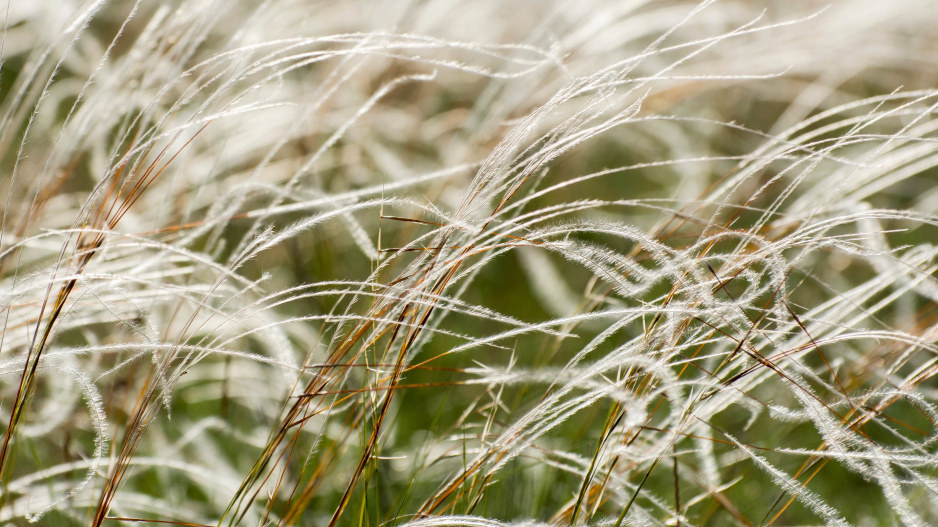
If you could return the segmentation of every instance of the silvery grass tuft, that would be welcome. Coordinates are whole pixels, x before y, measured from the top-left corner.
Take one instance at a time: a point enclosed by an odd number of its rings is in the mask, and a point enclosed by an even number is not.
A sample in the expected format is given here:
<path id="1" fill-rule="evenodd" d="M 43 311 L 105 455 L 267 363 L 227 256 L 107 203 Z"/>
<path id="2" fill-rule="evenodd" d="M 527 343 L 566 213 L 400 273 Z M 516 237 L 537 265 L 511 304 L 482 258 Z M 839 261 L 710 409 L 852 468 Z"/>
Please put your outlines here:
<path id="1" fill-rule="evenodd" d="M 3 4 L 0 62 L 0 419 L 6 424 L 0 454 L 0 524 L 66 525 L 569 526 L 938 525 L 938 139 L 938 12 L 929 0 L 846 0 L 835 2 L 540 0 L 349 2 L 199 0 L 13 1 Z"/>

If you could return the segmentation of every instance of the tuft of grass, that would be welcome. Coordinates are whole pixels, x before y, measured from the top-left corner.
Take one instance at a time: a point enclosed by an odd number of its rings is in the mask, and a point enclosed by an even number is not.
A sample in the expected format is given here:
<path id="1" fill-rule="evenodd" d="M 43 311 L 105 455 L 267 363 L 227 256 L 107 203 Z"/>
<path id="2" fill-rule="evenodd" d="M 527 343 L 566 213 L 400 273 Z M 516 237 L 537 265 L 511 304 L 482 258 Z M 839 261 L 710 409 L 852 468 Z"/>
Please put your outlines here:
<path id="1" fill-rule="evenodd" d="M 45 525 L 612 526 L 932 525 L 938 523 L 938 248 L 938 105 L 935 12 L 926 0 L 771 3 L 721 0 L 652 2 L 381 2 L 62 0 L 6 4 L 0 49 L 0 305 L 0 419 L 6 424 L 0 451 L 0 523 Z"/>

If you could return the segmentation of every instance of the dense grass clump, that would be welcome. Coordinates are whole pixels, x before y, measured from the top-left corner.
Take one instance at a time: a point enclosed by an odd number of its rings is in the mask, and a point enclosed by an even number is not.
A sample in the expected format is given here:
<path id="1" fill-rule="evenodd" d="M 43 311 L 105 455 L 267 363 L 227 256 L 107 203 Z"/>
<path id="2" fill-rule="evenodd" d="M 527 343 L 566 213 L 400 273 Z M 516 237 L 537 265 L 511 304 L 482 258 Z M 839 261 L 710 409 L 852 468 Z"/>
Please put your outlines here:
<path id="1" fill-rule="evenodd" d="M 299 0 L 46 0 L 7 2 L 0 45 L 0 418 L 6 425 L 0 452 L 0 524 L 87 525 L 533 526 L 938 525 L 938 143 L 938 10 L 928 1 L 757 2 L 745 0 L 318 2 Z"/>

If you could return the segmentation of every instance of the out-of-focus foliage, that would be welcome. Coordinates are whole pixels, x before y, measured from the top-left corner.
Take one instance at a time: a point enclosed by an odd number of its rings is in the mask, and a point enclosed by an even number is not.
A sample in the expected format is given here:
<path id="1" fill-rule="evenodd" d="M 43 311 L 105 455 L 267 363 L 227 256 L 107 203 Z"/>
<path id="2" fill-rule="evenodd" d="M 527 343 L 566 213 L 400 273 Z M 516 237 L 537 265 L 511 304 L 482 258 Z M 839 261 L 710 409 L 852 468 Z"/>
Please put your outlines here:
<path id="1" fill-rule="evenodd" d="M 927 0 L 812 2 L 594 0 L 367 2 L 143 0 L 7 2 L 0 55 L 0 377 L 0 418 L 6 424 L 0 456 L 0 524 L 115 525 L 157 521 L 186 525 L 498 526 L 507 525 L 933 525 L 938 523 L 938 281 L 935 276 L 938 232 L 938 63 L 938 10 Z"/>

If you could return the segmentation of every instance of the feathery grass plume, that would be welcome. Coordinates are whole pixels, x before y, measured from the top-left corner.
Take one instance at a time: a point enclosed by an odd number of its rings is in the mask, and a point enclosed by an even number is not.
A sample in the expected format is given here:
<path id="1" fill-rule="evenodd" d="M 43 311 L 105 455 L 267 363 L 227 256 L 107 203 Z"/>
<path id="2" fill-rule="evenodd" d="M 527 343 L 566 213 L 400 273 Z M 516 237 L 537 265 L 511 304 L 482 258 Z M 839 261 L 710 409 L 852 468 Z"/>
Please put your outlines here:
<path id="1" fill-rule="evenodd" d="M 61 0 L 6 3 L 0 47 L 0 160 L 4 198 L 0 218 L 0 418 L 6 425 L 0 452 L 0 523 L 53 525 L 606 526 L 932 525 L 938 522 L 938 248 L 938 119 L 936 12 L 926 0 L 763 3 L 746 0 L 389 2 Z"/>

